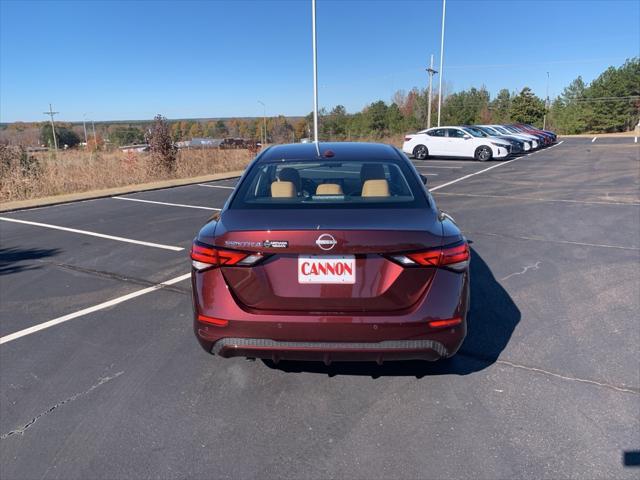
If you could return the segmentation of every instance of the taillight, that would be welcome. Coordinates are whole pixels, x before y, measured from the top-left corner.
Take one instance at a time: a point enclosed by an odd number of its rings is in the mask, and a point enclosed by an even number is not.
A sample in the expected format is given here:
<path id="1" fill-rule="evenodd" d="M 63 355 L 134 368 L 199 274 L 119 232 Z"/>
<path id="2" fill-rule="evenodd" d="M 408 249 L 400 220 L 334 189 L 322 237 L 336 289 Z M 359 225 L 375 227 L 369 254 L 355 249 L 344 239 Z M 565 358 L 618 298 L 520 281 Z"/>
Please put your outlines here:
<path id="1" fill-rule="evenodd" d="M 223 249 L 211 246 L 195 240 L 192 245 L 191 253 L 192 265 L 197 270 L 202 270 L 208 268 L 223 266 L 253 266 L 265 257 L 259 252 L 252 253 Z"/>
<path id="2" fill-rule="evenodd" d="M 405 136 L 404 139 L 405 143 L 407 141 L 409 141 L 414 137 L 410 136 Z"/>
<path id="3" fill-rule="evenodd" d="M 465 242 L 463 244 L 456 246 L 442 249 L 442 255 L 441 264 L 457 270 L 466 268 L 468 266 L 470 255 L 469 245 Z"/>
<path id="4" fill-rule="evenodd" d="M 466 241 L 462 243 L 450 246 L 403 254 L 399 254 L 391 255 L 391 259 L 404 266 L 410 266 L 445 267 L 457 271 L 462 271 L 468 267 L 470 255 L 469 247 Z"/>

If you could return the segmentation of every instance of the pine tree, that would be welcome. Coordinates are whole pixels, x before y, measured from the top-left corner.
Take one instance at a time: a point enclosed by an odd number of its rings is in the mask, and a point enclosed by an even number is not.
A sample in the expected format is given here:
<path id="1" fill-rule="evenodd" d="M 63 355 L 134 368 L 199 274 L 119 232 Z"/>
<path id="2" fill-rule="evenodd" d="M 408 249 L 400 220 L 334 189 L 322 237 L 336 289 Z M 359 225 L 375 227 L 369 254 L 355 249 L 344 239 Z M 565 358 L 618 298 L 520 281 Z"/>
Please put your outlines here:
<path id="1" fill-rule="evenodd" d="M 514 97 L 511 106 L 510 115 L 513 121 L 521 123 L 534 124 L 541 126 L 543 116 L 545 115 L 545 107 L 544 102 L 533 93 L 529 87 L 524 87 L 520 93 L 520 94 Z"/>

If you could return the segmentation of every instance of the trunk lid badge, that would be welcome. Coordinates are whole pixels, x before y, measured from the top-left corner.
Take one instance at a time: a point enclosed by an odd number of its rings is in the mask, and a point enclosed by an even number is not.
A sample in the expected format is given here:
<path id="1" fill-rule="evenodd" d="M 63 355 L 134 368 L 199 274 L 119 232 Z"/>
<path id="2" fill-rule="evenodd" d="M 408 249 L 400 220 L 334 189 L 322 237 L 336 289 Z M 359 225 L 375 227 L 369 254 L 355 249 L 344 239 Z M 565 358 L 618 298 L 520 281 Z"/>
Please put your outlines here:
<path id="1" fill-rule="evenodd" d="M 316 241 L 316 245 L 323 250 L 327 251 L 333 249 L 337 242 L 335 238 L 331 234 L 324 234 L 320 235 Z"/>

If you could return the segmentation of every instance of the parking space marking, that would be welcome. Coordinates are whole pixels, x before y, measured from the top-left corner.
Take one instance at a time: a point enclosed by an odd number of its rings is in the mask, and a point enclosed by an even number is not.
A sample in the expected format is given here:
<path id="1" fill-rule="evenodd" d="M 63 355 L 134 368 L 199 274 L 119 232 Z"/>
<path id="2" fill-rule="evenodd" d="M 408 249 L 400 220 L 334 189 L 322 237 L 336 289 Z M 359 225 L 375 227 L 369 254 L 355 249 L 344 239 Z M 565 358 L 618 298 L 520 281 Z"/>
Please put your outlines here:
<path id="1" fill-rule="evenodd" d="M 230 189 L 232 190 L 236 188 L 232 186 L 215 185 L 201 184 L 197 184 L 197 186 L 212 188 L 215 188 Z"/>
<path id="2" fill-rule="evenodd" d="M 188 273 L 166 281 L 125 295 L 79 311 L 59 317 L 43 323 L 0 337 L 0 345 L 57 325 L 68 321 L 127 301 L 163 288 L 180 282 L 190 277 L 192 273 Z"/>
<path id="3" fill-rule="evenodd" d="M 115 196 L 111 199 L 124 200 L 138 202 L 154 204 L 186 208 L 206 210 L 215 211 L 221 211 L 221 209 L 217 208 L 201 206 L 181 204 L 172 203 L 156 201 L 125 197 Z"/>
<path id="4" fill-rule="evenodd" d="M 184 251 L 183 247 L 172 246 L 137 240 L 94 232 L 53 225 L 5 217 L 0 217 L 0 220 L 4 221 L 17 223 L 63 231 L 80 234 L 102 238 L 140 245 L 163 249 L 175 251 Z"/>
<path id="5" fill-rule="evenodd" d="M 502 166 L 507 165 L 521 159 L 526 157 L 531 154 L 537 152 L 532 152 L 532 153 L 503 162 L 497 164 L 484 169 L 464 176 L 446 183 L 438 185 L 434 187 L 429 189 L 431 193 L 447 186 L 457 183 L 461 181 L 469 178 L 486 172 Z M 564 142 L 562 141 L 556 144 L 557 147 Z"/>
<path id="6" fill-rule="evenodd" d="M 596 141 L 597 137 L 598 136 L 594 137 L 591 141 L 592 143 Z"/>
<path id="7" fill-rule="evenodd" d="M 504 199 L 526 200 L 530 201 L 553 202 L 569 203 L 603 205 L 613 205 L 636 206 L 640 206 L 640 203 L 632 202 L 597 201 L 588 201 L 564 199 L 554 199 L 538 197 L 517 196 L 501 195 L 479 194 L 454 193 L 452 192 L 442 192 L 438 195 L 443 195 L 467 197 L 493 198 Z"/>

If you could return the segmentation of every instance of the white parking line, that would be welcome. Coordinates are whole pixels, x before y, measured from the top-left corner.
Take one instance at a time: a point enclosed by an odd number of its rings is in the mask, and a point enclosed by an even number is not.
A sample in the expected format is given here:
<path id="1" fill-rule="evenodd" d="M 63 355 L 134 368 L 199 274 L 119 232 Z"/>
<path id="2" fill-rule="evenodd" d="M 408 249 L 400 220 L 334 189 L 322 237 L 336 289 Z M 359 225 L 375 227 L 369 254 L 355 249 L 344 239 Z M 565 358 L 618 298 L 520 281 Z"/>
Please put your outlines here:
<path id="1" fill-rule="evenodd" d="M 197 184 L 197 186 L 212 188 L 233 189 L 232 190 L 236 188 L 232 186 L 215 185 L 201 184 Z"/>
<path id="2" fill-rule="evenodd" d="M 638 136 L 634 137 L 634 143 L 638 143 L 638 137 L 636 137 Z"/>
<path id="3" fill-rule="evenodd" d="M 54 319 L 22 330 L 0 337 L 0 345 L 51 327 L 88 314 L 119 304 L 132 299 L 174 284 L 190 278 L 191 274 L 188 273 L 166 281 L 131 293 L 79 311 L 59 317 Z"/>
<path id="4" fill-rule="evenodd" d="M 429 189 L 431 192 L 436 191 L 447 186 L 457 183 L 461 181 L 469 178 L 486 172 L 505 165 L 512 163 L 536 152 L 533 152 L 526 155 L 506 161 L 497 164 L 477 172 L 472 173 L 451 181 L 434 187 Z M 564 142 L 562 141 L 557 144 L 558 146 Z"/>
<path id="5" fill-rule="evenodd" d="M 4 221 L 17 223 L 53 229 L 86 235 L 113 240 L 141 245 L 158 248 L 175 251 L 181 251 L 185 248 L 142 241 L 121 237 L 103 234 L 95 232 L 87 231 L 54 225 L 35 222 L 6 217 L 0 217 L 0 220 Z"/>
<path id="6" fill-rule="evenodd" d="M 124 197 L 114 196 L 112 199 L 124 200 L 138 202 L 154 204 L 186 208 L 206 210 L 215 211 L 219 211 L 222 209 L 210 207 L 181 204 L 164 202 L 147 200 L 141 199 Z"/>
<path id="7" fill-rule="evenodd" d="M 598 136 L 594 137 L 591 141 L 592 143 L 596 141 L 597 137 Z"/>

